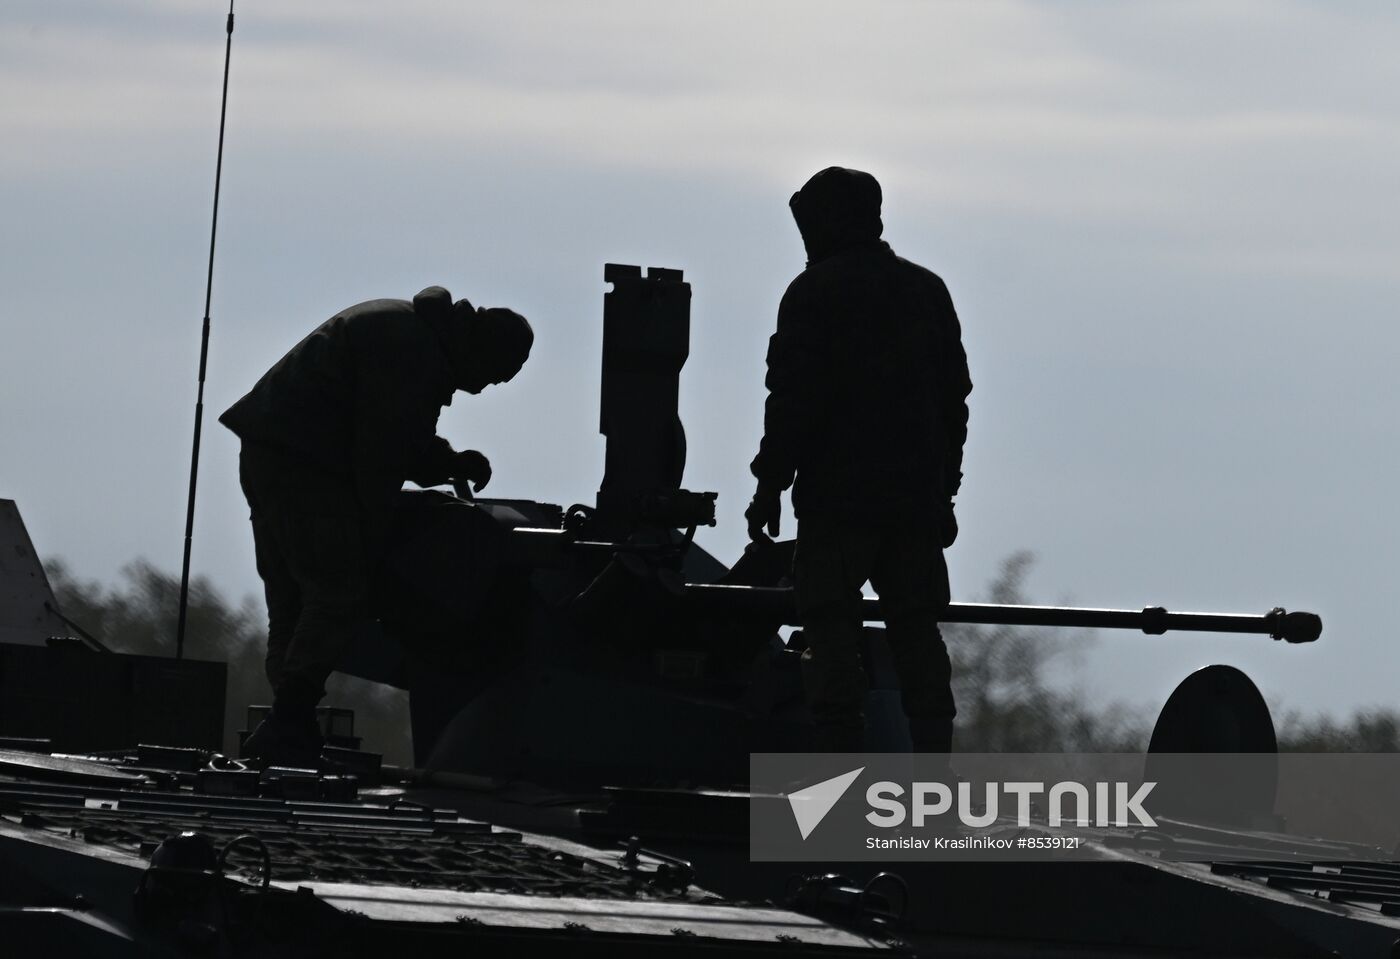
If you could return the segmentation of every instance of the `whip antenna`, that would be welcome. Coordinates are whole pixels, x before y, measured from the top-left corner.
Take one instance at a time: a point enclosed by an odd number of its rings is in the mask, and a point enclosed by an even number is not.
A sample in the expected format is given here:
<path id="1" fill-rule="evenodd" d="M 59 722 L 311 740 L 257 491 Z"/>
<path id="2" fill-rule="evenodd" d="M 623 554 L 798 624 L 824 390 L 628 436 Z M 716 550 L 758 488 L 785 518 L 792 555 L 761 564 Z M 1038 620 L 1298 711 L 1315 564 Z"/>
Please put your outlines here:
<path id="1" fill-rule="evenodd" d="M 233 0 L 231 0 L 226 23 L 226 51 L 224 68 L 211 231 L 198 379 L 183 556 L 176 644 L 176 658 L 183 658 L 187 616 L 192 543 L 203 412 L 203 402 L 211 324 L 210 311 L 221 177 L 232 36 L 234 25 Z"/>

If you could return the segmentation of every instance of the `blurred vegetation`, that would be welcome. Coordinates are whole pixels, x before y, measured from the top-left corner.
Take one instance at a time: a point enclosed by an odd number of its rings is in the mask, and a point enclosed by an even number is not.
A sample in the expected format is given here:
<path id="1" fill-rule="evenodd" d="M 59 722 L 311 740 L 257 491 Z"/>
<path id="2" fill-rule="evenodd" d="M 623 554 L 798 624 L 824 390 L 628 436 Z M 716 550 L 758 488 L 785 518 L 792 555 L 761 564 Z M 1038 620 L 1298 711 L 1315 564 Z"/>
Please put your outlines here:
<path id="1" fill-rule="evenodd" d="M 1297 710 L 1283 710 L 1273 709 L 1280 750 L 1290 752 L 1400 752 L 1400 712 L 1387 708 L 1371 707 L 1357 710 L 1346 718 L 1338 719 L 1328 715 L 1306 715 Z"/>
<path id="2" fill-rule="evenodd" d="M 964 752 L 1137 752 L 1146 748 L 1155 711 L 1121 704 L 1093 706 L 1081 691 L 1053 681 L 1058 666 L 1068 658 L 1083 655 L 1097 641 L 1091 632 L 1072 632 L 1051 628 L 948 624 L 943 629 L 953 663 L 958 718 L 955 748 Z M 45 568 L 63 613 L 116 651 L 153 655 L 172 655 L 178 611 L 179 580 L 141 559 L 125 566 L 115 586 L 79 580 L 62 560 L 52 560 Z M 246 706 L 271 702 L 262 664 L 266 623 L 263 603 L 250 596 L 233 605 L 205 577 L 196 577 L 191 584 L 186 656 L 228 662 L 225 750 L 236 751 L 238 731 L 246 726 Z M 1273 707 L 1282 751 L 1400 751 L 1400 711 L 1380 708 L 1362 709 L 1343 719 Z M 331 679 L 325 704 L 355 709 L 356 731 L 368 749 L 385 754 L 387 761 L 411 765 L 407 693 L 336 673 Z M 1024 583 L 1034 558 L 1022 551 L 1007 558 L 989 587 L 986 602 L 1025 604 Z"/>
<path id="3" fill-rule="evenodd" d="M 1092 707 L 1077 690 L 1064 688 L 1048 680 L 1061 659 L 1085 653 L 1096 642 L 1092 632 L 1071 632 L 1050 628 L 950 624 L 943 627 L 953 665 L 954 689 L 958 710 L 955 747 L 962 752 L 1138 752 L 1146 749 L 1158 707 L 1134 707 L 1119 703 Z M 1280 751 L 1298 752 L 1400 752 L 1400 710 L 1380 707 L 1362 708 L 1343 718 L 1286 708 L 1271 704 Z M 1024 582 L 1033 560 L 1031 553 L 1017 552 L 1004 561 L 985 602 L 1025 605 Z"/>
<path id="4" fill-rule="evenodd" d="M 58 604 L 64 615 L 116 652 L 172 657 L 178 619 L 179 577 L 162 571 L 143 559 L 123 567 L 118 584 L 110 586 L 77 578 L 62 559 L 46 562 L 45 569 Z M 236 756 L 239 730 L 246 728 L 247 706 L 271 704 L 271 692 L 263 672 L 267 616 L 262 601 L 249 596 L 235 606 L 203 576 L 191 580 L 185 653 L 188 658 L 221 661 L 229 664 L 225 711 L 225 751 Z M 355 729 L 366 749 L 383 753 L 388 762 L 411 766 L 407 694 L 341 674 L 332 675 L 323 705 L 355 709 Z"/>
<path id="5" fill-rule="evenodd" d="M 1117 704 L 1102 708 L 1092 707 L 1078 691 L 1051 685 L 1052 666 L 1066 657 L 1082 653 L 1095 641 L 1091 632 L 1067 632 L 1059 628 L 961 624 L 947 624 L 941 628 L 952 660 L 954 694 L 958 709 L 954 748 L 962 752 L 1133 752 L 1145 750 L 1154 716 Z M 1005 559 L 984 601 L 1001 604 L 1027 604 L 1023 583 L 1034 559 L 1029 552 L 1018 552 Z"/>

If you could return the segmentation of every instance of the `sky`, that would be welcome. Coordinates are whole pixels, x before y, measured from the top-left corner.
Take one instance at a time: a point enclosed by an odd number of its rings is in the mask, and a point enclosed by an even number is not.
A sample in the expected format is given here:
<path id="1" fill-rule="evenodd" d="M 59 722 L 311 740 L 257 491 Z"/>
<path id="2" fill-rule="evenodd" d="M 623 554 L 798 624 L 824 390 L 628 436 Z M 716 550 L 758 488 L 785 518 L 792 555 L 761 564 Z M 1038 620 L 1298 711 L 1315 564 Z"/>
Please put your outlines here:
<path id="1" fill-rule="evenodd" d="M 785 202 L 813 172 L 833 163 L 872 171 L 884 186 L 886 240 L 945 279 L 960 313 L 974 386 L 957 544 L 948 552 L 955 600 L 977 600 L 1009 554 L 1031 550 L 1030 602 L 1255 612 L 1278 605 L 1321 613 L 1325 634 L 1310 648 L 1247 637 L 1105 633 L 1059 677 L 1091 700 L 1156 708 L 1192 669 L 1217 661 L 1245 668 L 1271 702 L 1311 710 L 1400 705 L 1394 682 L 1400 438 L 1393 381 L 1400 341 L 1400 8 L 1389 2 L 764 2 L 243 2 L 236 9 L 193 569 L 234 597 L 259 593 L 232 435 L 214 422 L 292 343 L 344 306 L 439 284 L 479 305 L 511 306 L 529 317 L 538 335 L 531 361 L 514 381 L 445 409 L 441 433 L 492 458 L 491 495 L 589 503 L 604 462 L 597 412 L 604 263 L 681 268 L 692 285 L 692 347 L 680 399 L 690 444 L 686 486 L 719 492 L 719 525 L 698 537 L 722 561 L 738 558 L 762 418 L 764 353 L 780 296 L 805 259 Z M 226 7 L 201 0 L 7 0 L 0 18 L 0 494 L 17 501 L 39 552 L 107 583 L 137 556 L 179 570 L 212 201 Z"/>

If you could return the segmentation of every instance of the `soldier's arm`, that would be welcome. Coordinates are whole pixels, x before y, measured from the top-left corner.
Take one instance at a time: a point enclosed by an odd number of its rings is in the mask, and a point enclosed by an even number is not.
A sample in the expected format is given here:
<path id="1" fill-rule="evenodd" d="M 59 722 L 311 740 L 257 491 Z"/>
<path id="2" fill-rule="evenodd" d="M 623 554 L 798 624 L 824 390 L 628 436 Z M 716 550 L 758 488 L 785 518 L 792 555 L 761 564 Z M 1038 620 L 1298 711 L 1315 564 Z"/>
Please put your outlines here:
<path id="1" fill-rule="evenodd" d="M 959 492 L 962 478 L 963 449 L 966 441 L 969 414 L 967 398 L 972 389 L 966 354 L 961 339 L 960 324 L 946 285 L 939 282 L 938 290 L 944 321 L 943 370 L 940 378 L 942 417 L 946 431 L 947 443 L 944 458 L 944 491 L 949 500 Z"/>
<path id="2" fill-rule="evenodd" d="M 776 331 L 769 340 L 766 383 L 769 393 L 765 404 L 764 433 L 758 454 L 751 463 L 751 470 L 761 486 L 782 491 L 792 485 L 800 455 L 811 440 L 814 428 L 822 419 L 820 411 L 824 403 L 828 349 L 817 312 L 800 290 L 790 287 L 780 304 Z"/>
<path id="3" fill-rule="evenodd" d="M 392 350 L 364 349 L 373 344 L 359 343 L 356 368 L 353 467 L 360 503 L 364 510 L 368 535 L 381 544 L 387 534 L 394 498 L 406 477 L 420 482 L 450 475 L 451 445 L 436 435 L 437 418 L 444 401 L 451 397 L 436 393 L 432 376 L 427 376 L 419 359 Z"/>
<path id="4" fill-rule="evenodd" d="M 441 485 L 453 478 L 456 453 L 450 443 L 437 433 L 437 422 L 442 406 L 450 404 L 453 390 L 443 386 L 444 393 L 435 397 L 409 396 L 409 402 L 413 408 L 405 412 L 414 419 L 414 431 L 405 437 L 406 443 L 404 467 L 407 477 L 422 487 Z M 441 286 L 431 286 L 417 293 L 412 300 L 415 314 L 439 322 L 453 311 L 453 302 L 448 291 Z M 431 376 L 419 377 L 414 385 L 420 390 Z M 436 356 L 436 351 L 430 351 L 437 362 L 446 362 L 445 358 Z M 427 375 L 430 370 L 419 371 Z"/>
<path id="5" fill-rule="evenodd" d="M 457 453 L 448 441 L 435 433 L 421 448 L 410 465 L 408 478 L 418 485 L 424 487 L 442 485 L 452 479 Z"/>

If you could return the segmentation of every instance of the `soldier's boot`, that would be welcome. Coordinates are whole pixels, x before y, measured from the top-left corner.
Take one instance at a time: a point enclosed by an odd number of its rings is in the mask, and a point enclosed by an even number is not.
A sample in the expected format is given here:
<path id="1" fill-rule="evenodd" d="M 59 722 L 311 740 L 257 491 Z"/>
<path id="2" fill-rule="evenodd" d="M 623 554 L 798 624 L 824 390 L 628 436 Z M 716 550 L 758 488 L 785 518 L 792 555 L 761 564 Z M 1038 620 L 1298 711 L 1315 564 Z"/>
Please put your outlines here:
<path id="1" fill-rule="evenodd" d="M 946 718 L 910 718 L 909 723 L 913 755 L 909 757 L 912 767 L 909 777 L 911 781 L 927 781 L 944 783 L 954 795 L 954 810 L 925 819 L 925 828 L 928 834 L 945 838 L 957 838 L 967 834 L 956 813 L 956 798 L 961 778 L 951 767 L 950 756 L 952 750 L 953 720 Z"/>
<path id="2" fill-rule="evenodd" d="M 285 719 L 274 712 L 269 714 L 245 740 L 242 751 L 244 758 L 260 760 L 268 765 L 314 768 L 318 765 L 321 752 L 325 742 L 315 716 L 303 719 Z"/>
<path id="3" fill-rule="evenodd" d="M 953 723 L 952 718 L 929 718 L 922 717 L 909 719 L 909 729 L 913 753 L 932 753 L 946 755 L 952 753 Z"/>

